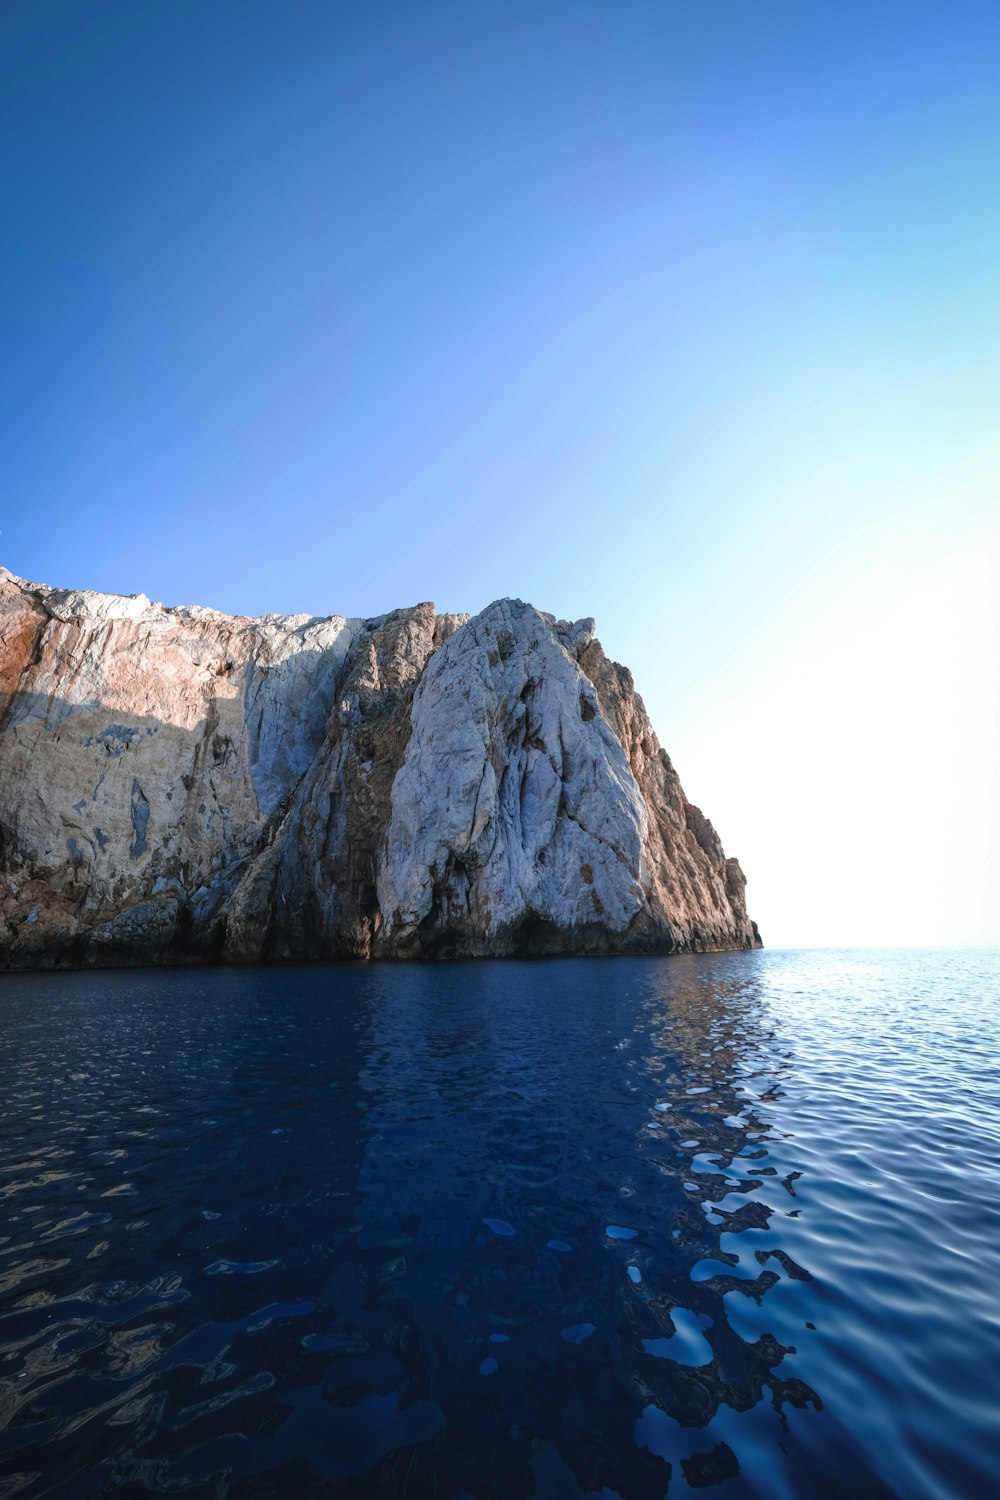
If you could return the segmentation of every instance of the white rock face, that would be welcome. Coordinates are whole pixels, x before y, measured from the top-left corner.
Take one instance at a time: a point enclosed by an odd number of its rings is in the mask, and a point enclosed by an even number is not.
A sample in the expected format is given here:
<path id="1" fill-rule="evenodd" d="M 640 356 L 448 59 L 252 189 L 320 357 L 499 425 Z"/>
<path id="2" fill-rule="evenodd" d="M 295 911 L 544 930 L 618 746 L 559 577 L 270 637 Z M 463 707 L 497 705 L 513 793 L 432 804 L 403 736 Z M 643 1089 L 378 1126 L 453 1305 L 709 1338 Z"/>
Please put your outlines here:
<path id="1" fill-rule="evenodd" d="M 469 951 L 488 951 L 529 916 L 568 931 L 594 923 L 621 934 L 642 908 L 647 810 L 626 755 L 600 711 L 596 692 L 548 618 L 518 600 L 497 602 L 456 632 L 429 663 L 414 698 L 411 735 L 402 766 L 393 784 L 387 837 L 378 880 L 379 906 L 385 918 L 382 943 L 400 945 L 430 916 L 444 935 L 464 934 Z"/>
<path id="2" fill-rule="evenodd" d="M 0 965 L 356 956 L 646 951 L 750 946 L 758 939 L 745 911 L 743 875 L 703 815 L 687 802 L 625 670 L 605 658 L 588 620 L 568 626 L 518 601 L 501 600 L 474 618 L 437 614 L 429 603 L 370 620 L 292 616 L 251 620 L 197 607 L 167 609 L 139 595 L 128 598 L 29 585 L 0 568 Z"/>
<path id="3" fill-rule="evenodd" d="M 242 712 L 248 727 L 250 768 L 261 809 L 269 817 L 307 771 L 322 740 L 333 703 L 336 682 L 361 623 L 336 616 L 325 618 L 268 616 L 253 622 L 253 643 L 248 662 Z"/>

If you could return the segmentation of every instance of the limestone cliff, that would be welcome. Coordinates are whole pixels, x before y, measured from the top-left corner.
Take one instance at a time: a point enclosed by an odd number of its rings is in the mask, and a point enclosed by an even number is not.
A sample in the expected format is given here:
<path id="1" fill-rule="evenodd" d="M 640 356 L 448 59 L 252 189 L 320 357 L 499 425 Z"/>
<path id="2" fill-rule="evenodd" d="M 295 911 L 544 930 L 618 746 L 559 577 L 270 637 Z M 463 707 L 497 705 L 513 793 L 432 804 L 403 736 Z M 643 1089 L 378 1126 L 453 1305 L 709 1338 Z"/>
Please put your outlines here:
<path id="1" fill-rule="evenodd" d="M 167 609 L 144 598 L 58 590 L 24 582 L 0 568 L 0 966 L 222 959 L 241 961 L 304 958 L 681 951 L 751 947 L 760 940 L 746 914 L 743 875 L 699 810 L 688 803 L 625 669 L 606 659 L 588 619 L 570 626 L 519 601 L 501 600 L 474 617 L 438 615 L 428 603 L 369 620 L 299 616 L 232 617 L 199 607 Z"/>

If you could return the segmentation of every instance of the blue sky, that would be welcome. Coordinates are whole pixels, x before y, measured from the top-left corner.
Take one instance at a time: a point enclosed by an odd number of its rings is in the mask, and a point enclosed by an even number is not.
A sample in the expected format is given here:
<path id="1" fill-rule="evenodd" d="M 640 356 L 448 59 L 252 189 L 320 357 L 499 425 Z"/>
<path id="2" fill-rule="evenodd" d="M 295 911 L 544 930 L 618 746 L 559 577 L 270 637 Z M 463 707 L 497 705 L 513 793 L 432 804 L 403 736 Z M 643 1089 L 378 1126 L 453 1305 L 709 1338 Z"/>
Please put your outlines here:
<path id="1" fill-rule="evenodd" d="M 444 610 L 474 610 L 507 593 L 564 616 L 594 615 L 608 651 L 629 664 L 687 787 L 744 862 L 764 934 L 785 942 L 1000 940 L 996 618 L 1000 349 L 1000 9 L 993 4 L 579 3 L 132 3 L 42 0 L 4 7 L 0 444 L 0 560 L 30 578 L 255 613 L 278 610 L 367 615 L 430 597 Z"/>

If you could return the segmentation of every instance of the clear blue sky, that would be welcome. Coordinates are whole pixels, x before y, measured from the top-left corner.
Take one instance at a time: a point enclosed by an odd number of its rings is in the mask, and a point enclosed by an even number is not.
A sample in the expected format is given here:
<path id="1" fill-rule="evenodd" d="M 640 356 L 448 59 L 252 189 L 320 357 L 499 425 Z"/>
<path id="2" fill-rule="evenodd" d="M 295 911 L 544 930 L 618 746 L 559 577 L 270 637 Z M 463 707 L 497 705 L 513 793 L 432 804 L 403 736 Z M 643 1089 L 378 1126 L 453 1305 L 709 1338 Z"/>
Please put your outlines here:
<path id="1" fill-rule="evenodd" d="M 674 3 L 309 3 L 15 0 L 2 8 L 0 560 L 26 577 L 236 610 L 371 614 L 430 597 L 444 610 L 473 610 L 510 593 L 564 616 L 594 615 L 608 650 L 630 665 L 686 784 L 746 866 L 764 935 L 790 942 L 1000 939 L 996 611 L 1000 364 L 1000 5 L 744 0 Z"/>

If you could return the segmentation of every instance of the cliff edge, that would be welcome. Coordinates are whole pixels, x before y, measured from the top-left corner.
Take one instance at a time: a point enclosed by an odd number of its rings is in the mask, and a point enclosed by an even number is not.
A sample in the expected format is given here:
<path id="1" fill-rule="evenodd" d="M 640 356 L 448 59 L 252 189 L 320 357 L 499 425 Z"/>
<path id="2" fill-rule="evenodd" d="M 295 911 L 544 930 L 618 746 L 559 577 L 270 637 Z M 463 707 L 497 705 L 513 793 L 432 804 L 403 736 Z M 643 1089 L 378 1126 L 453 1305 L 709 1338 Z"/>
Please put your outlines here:
<path id="1" fill-rule="evenodd" d="M 757 930 L 746 914 L 743 875 L 702 813 L 687 801 L 626 669 L 606 658 L 589 619 L 569 625 L 516 600 L 499 600 L 474 617 L 440 615 L 427 603 L 371 619 L 227 616 L 207 608 L 165 608 L 146 599 L 51 589 L 0 570 L 0 966 L 11 968 L 103 963 L 693 951 L 759 947 Z"/>

